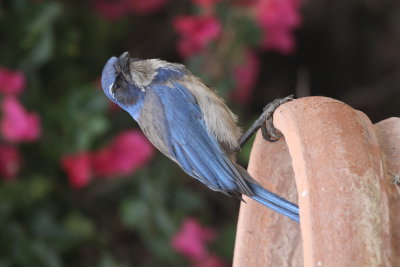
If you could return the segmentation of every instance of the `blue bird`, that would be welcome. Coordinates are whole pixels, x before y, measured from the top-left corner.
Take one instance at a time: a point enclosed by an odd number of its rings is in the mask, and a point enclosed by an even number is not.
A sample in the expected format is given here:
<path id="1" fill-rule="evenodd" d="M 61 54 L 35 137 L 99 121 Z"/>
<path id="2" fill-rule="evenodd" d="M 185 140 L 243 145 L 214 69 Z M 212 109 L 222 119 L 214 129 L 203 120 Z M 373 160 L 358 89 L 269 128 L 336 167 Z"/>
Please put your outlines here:
<path id="1" fill-rule="evenodd" d="M 103 90 L 107 97 L 126 111 L 137 121 L 143 132 L 156 148 L 169 158 L 178 164 L 186 173 L 195 178 L 213 190 L 241 199 L 241 194 L 246 195 L 264 205 L 298 222 L 299 218 L 299 211 L 296 205 L 270 192 L 259 185 L 249 174 L 245 169 L 236 163 L 235 155 L 240 149 L 239 140 L 241 133 L 236 124 L 236 117 L 227 107 L 222 99 L 199 79 L 192 74 L 182 65 L 155 59 L 142 60 L 131 58 L 126 51 L 119 58 L 113 57 L 108 60 L 103 70 L 101 79 Z"/>

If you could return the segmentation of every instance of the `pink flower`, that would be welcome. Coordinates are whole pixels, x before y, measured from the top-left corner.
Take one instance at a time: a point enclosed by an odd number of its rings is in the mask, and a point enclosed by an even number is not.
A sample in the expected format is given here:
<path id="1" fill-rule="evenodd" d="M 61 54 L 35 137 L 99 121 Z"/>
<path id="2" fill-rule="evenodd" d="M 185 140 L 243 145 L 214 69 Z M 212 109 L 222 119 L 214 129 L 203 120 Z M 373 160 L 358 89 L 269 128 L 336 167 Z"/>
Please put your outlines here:
<path id="1" fill-rule="evenodd" d="M 178 50 L 182 57 L 188 57 L 192 55 L 203 51 L 210 42 L 218 37 L 221 31 L 221 25 L 217 18 L 212 16 L 181 16 L 174 19 L 173 24 L 176 31 L 181 37 L 178 41 Z"/>
<path id="2" fill-rule="evenodd" d="M 25 77 L 23 73 L 18 71 L 14 71 L 4 68 L 0 68 L 0 92 L 7 94 L 18 94 L 22 92 L 25 86 Z"/>
<path id="3" fill-rule="evenodd" d="M 215 234 L 213 230 L 206 228 L 202 226 L 193 218 L 187 218 L 183 223 L 178 233 L 173 237 L 172 241 L 172 245 L 173 249 L 187 257 L 189 259 L 194 260 L 198 260 L 202 259 L 206 257 L 208 253 L 205 244 L 211 241 L 215 238 Z"/>
<path id="4" fill-rule="evenodd" d="M 141 14 L 147 14 L 158 10 L 165 6 L 167 2 L 167 0 L 130 0 L 130 7 L 132 11 Z"/>
<path id="5" fill-rule="evenodd" d="M 15 148 L 11 146 L 8 146 L 0 144 L 0 175 L 3 179 L 7 181 L 11 181 L 15 179 L 15 177 L 18 172 L 20 168 L 20 155 L 19 151 Z"/>
<path id="6" fill-rule="evenodd" d="M 208 255 L 208 256 L 202 259 L 195 262 L 192 266 L 193 267 L 227 267 L 227 264 L 220 258 L 214 255 Z"/>
<path id="7" fill-rule="evenodd" d="M 267 36 L 265 36 L 262 42 L 262 44 L 266 49 L 273 50 L 279 52 L 283 54 L 289 54 L 293 52 L 295 48 L 295 41 L 293 36 L 292 33 L 283 31 L 269 31 Z"/>
<path id="8" fill-rule="evenodd" d="M 95 11 L 103 17 L 111 21 L 119 19 L 125 16 L 130 12 L 129 8 L 130 2 L 129 0 L 118 0 L 114 1 L 106 0 L 92 0 L 92 5 Z"/>
<path id="9" fill-rule="evenodd" d="M 88 185 L 92 178 L 91 162 L 90 158 L 90 154 L 86 152 L 84 152 L 74 155 L 69 155 L 63 156 L 61 160 L 61 164 L 68 176 L 69 182 L 72 187 L 76 189 L 80 189 Z"/>
<path id="10" fill-rule="evenodd" d="M 2 119 L 0 123 L 1 131 L 5 139 L 12 142 L 33 141 L 37 140 L 39 138 L 41 130 L 40 129 L 40 120 L 39 116 L 35 113 L 28 113 L 20 103 L 15 97 L 10 96 L 5 98 L 2 107 L 3 115 Z"/>
<path id="11" fill-rule="evenodd" d="M 252 90 L 254 87 L 258 77 L 259 71 L 259 66 L 260 64 L 256 54 L 252 51 L 249 50 L 244 53 L 244 62 L 240 65 L 236 66 L 233 72 L 235 83 L 236 81 L 236 88 L 232 95 L 233 99 L 240 103 L 244 104 L 249 103 L 252 94 Z"/>
<path id="12" fill-rule="evenodd" d="M 258 0 L 254 7 L 256 11 L 257 20 L 259 24 L 264 31 L 264 37 L 261 45 L 267 49 L 274 50 L 286 54 L 291 53 L 295 47 L 295 43 L 293 35 L 293 31 L 301 24 L 301 20 L 298 9 L 301 1 L 295 0 Z"/>
<path id="13" fill-rule="evenodd" d="M 103 176 L 126 175 L 131 173 L 148 162 L 152 157 L 154 153 L 154 148 L 144 135 L 137 130 L 129 130 L 119 134 L 110 145 L 92 154 L 92 158 L 93 168 L 96 174 Z"/>

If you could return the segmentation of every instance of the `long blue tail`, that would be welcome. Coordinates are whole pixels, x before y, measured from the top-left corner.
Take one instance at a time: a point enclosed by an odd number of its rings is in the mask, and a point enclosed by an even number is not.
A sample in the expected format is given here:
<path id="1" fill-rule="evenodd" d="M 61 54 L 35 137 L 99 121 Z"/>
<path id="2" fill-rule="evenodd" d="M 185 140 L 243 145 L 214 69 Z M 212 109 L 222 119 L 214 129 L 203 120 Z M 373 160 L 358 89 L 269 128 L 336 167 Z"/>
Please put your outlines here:
<path id="1" fill-rule="evenodd" d="M 299 222 L 299 210 L 298 206 L 286 200 L 256 184 L 248 182 L 248 184 L 254 194 L 251 198 L 275 211 L 284 215 L 288 217 L 297 222 Z"/>

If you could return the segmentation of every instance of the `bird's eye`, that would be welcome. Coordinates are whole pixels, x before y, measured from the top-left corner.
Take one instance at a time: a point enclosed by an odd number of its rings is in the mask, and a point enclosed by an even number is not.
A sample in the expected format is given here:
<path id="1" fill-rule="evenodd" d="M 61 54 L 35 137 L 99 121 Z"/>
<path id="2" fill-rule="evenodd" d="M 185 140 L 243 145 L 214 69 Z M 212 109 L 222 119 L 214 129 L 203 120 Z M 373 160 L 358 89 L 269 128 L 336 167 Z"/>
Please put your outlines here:
<path id="1" fill-rule="evenodd" d="M 124 74 L 118 74 L 116 78 L 114 83 L 111 88 L 111 92 L 114 99 L 119 103 L 126 105 L 131 105 L 135 103 L 136 103 L 137 97 L 137 89 L 135 92 L 135 88 L 134 86 L 129 84 L 129 83 L 123 75 Z"/>
<path id="2" fill-rule="evenodd" d="M 120 81 L 116 81 L 113 86 L 113 89 L 116 90 L 120 89 Z"/>
<path id="3" fill-rule="evenodd" d="M 115 94 L 116 92 L 117 91 L 121 89 L 122 82 L 120 77 L 117 77 L 117 78 L 112 87 L 112 93 Z"/>

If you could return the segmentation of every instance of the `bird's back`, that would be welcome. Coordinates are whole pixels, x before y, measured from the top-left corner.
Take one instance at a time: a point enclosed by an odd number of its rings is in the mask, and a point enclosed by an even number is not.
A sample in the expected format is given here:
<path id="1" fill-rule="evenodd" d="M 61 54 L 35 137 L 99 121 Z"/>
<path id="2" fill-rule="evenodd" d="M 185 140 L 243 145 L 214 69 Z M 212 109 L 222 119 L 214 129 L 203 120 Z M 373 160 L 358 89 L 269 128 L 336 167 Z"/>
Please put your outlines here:
<path id="1" fill-rule="evenodd" d="M 239 147 L 237 142 L 240 132 L 235 123 L 235 118 L 219 97 L 197 79 L 195 84 L 191 80 L 184 79 L 167 83 L 156 83 L 150 86 L 146 93 L 142 110 L 138 122 L 146 136 L 160 151 L 179 164 L 185 172 L 199 180 L 215 191 L 220 191 L 232 195 L 242 194 L 253 195 L 245 180 L 250 175 L 244 175 L 245 169 L 239 168 L 235 162 L 234 155 Z"/>

